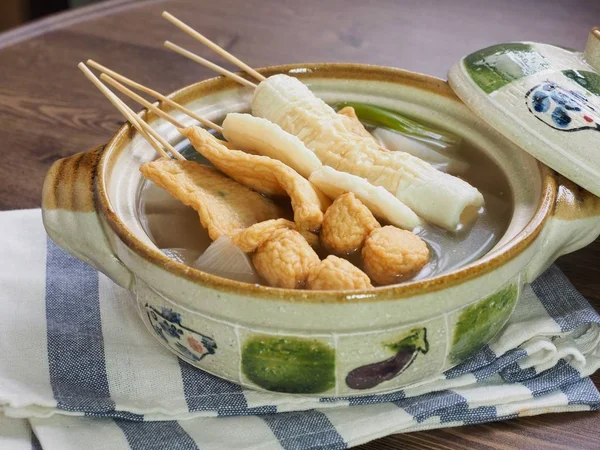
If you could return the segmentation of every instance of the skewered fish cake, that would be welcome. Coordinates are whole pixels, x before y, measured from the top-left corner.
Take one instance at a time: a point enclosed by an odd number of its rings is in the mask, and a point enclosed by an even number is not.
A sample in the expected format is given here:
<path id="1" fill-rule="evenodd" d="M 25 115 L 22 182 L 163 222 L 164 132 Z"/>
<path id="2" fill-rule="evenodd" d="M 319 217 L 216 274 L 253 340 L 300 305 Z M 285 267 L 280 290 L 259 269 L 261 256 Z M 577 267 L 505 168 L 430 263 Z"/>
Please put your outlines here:
<path id="1" fill-rule="evenodd" d="M 230 236 L 237 230 L 248 227 L 256 223 L 279 218 L 284 215 L 284 211 L 272 201 L 223 175 L 216 170 L 190 161 L 178 161 L 165 158 L 161 158 L 144 164 L 139 168 L 144 176 L 168 192 L 174 197 L 186 205 L 190 206 L 198 212 L 203 227 L 207 229 L 209 236 L 213 241 L 223 235 Z"/>
<path id="2" fill-rule="evenodd" d="M 477 189 L 460 179 L 436 170 L 429 164 L 407 153 L 383 151 L 373 139 L 358 135 L 348 130 L 345 120 L 323 101 L 317 97 L 300 80 L 282 74 L 272 76 L 259 84 L 255 91 L 252 104 L 253 115 L 265 118 L 277 124 L 286 131 L 297 136 L 327 166 L 365 178 L 374 185 L 382 186 L 415 211 L 419 216 L 446 229 L 455 230 L 461 222 L 461 217 L 466 210 L 481 207 L 484 203 L 483 196 Z"/>
<path id="3" fill-rule="evenodd" d="M 252 155 L 236 150 L 229 150 L 208 132 L 202 128 L 193 126 L 180 130 L 182 134 L 188 138 L 195 149 L 210 161 L 219 169 L 233 179 L 245 185 L 262 193 L 276 195 L 281 194 L 290 196 L 294 213 L 294 219 L 299 229 L 315 231 L 320 229 L 323 218 L 323 213 L 332 202 L 319 190 L 294 170 L 277 160 L 264 156 Z"/>
<path id="4" fill-rule="evenodd" d="M 293 169 L 307 179 L 314 170 L 318 169 L 323 165 L 315 154 L 310 150 L 295 136 L 282 130 L 278 125 L 263 118 L 253 116 L 249 114 L 229 113 L 223 122 L 223 135 L 232 147 L 246 152 L 260 154 L 280 161 Z"/>
<path id="5" fill-rule="evenodd" d="M 359 119 L 353 107 L 347 106 L 338 111 L 338 114 L 342 116 L 348 130 L 360 136 L 372 139 L 377 143 L 377 140 L 367 130 Z"/>
<path id="6" fill-rule="evenodd" d="M 314 172 L 309 180 L 331 198 L 336 198 L 345 193 L 351 192 L 377 217 L 386 220 L 392 224 L 401 228 L 412 230 L 421 224 L 421 220 L 411 209 L 382 187 L 373 185 L 363 178 L 349 173 L 338 171 L 330 167 L 325 166 Z"/>

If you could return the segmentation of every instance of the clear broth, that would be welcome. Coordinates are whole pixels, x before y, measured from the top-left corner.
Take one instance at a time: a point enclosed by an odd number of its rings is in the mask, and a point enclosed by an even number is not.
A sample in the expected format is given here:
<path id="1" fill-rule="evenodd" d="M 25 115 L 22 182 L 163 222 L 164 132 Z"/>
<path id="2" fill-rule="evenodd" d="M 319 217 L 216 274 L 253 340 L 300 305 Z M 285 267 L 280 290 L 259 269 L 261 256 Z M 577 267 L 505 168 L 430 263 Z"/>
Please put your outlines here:
<path id="1" fill-rule="evenodd" d="M 470 169 L 460 177 L 480 190 L 485 198 L 485 207 L 481 209 L 474 223 L 457 232 L 451 232 L 428 223 L 415 233 L 430 245 L 431 260 L 412 280 L 428 278 L 460 267 L 481 258 L 497 244 L 507 229 L 513 213 L 513 196 L 507 178 L 499 167 L 483 152 L 463 141 L 456 155 L 470 163 Z M 161 249 L 182 249 L 178 252 L 180 262 L 190 265 L 200 256 L 211 243 L 210 239 L 205 229 L 200 225 L 198 214 L 191 208 L 184 205 L 150 182 L 146 181 L 142 184 L 138 204 L 138 212 L 140 221 L 149 238 Z M 186 158 L 203 164 L 210 165 L 208 161 L 198 154 L 186 139 L 176 147 Z M 360 254 L 353 254 L 344 256 L 358 267 L 362 266 Z M 322 259 L 327 255 L 321 254 Z"/>

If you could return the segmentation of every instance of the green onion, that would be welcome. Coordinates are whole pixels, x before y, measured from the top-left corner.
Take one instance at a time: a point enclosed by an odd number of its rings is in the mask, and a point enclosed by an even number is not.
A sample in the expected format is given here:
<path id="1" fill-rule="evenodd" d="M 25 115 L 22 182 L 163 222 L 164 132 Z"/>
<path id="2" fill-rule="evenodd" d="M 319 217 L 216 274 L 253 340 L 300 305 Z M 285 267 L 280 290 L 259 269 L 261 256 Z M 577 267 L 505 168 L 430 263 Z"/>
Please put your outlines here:
<path id="1" fill-rule="evenodd" d="M 402 133 L 411 137 L 437 145 L 446 146 L 453 146 L 459 144 L 461 140 L 459 137 L 451 133 L 430 127 L 389 110 L 367 104 L 350 102 L 343 102 L 335 105 L 335 109 L 338 110 L 348 106 L 354 108 L 356 114 L 361 121 L 371 126 L 387 128 Z"/>

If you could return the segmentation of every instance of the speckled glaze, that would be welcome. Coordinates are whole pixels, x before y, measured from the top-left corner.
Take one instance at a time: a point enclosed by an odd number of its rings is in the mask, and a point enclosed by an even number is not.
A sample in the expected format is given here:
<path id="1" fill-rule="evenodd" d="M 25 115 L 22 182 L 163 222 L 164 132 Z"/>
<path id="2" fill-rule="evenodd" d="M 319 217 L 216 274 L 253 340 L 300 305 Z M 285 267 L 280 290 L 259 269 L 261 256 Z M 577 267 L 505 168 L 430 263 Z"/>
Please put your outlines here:
<path id="1" fill-rule="evenodd" d="M 124 125 L 106 146 L 56 162 L 44 185 L 43 212 L 47 233 L 61 246 L 111 277 L 115 282 L 133 292 L 140 315 L 153 335 L 184 360 L 213 374 L 252 389 L 331 397 L 385 392 L 432 377 L 460 362 L 487 343 L 502 327 L 511 314 L 523 284 L 533 279 L 558 256 L 590 243 L 600 232 L 600 207 L 597 198 L 562 179 L 472 113 L 443 80 L 390 68 L 349 64 L 307 64 L 263 69 L 262 74 L 287 73 L 298 77 L 327 102 L 361 101 L 400 111 L 410 110 L 411 116 L 447 127 L 490 155 L 508 177 L 516 205 L 510 226 L 498 245 L 481 259 L 455 271 L 421 281 L 363 291 L 296 291 L 244 284 L 206 274 L 168 259 L 147 237 L 137 216 L 136 205 L 142 178 L 137 168 L 155 155 L 140 136 Z M 247 109 L 253 92 L 218 77 L 176 91 L 171 97 L 213 120 L 225 113 Z M 175 129 L 161 119 L 147 114 L 152 126 L 174 143 L 181 138 Z M 190 124 L 189 120 L 173 110 L 176 119 Z"/>
<path id="2" fill-rule="evenodd" d="M 600 158 L 597 151 L 600 146 L 600 29 L 594 28 L 590 32 L 586 48 L 583 53 L 546 44 L 522 42 L 495 45 L 466 56 L 459 63 L 452 67 L 448 75 L 450 86 L 470 108 L 492 126 L 542 162 L 596 195 L 600 195 Z"/>

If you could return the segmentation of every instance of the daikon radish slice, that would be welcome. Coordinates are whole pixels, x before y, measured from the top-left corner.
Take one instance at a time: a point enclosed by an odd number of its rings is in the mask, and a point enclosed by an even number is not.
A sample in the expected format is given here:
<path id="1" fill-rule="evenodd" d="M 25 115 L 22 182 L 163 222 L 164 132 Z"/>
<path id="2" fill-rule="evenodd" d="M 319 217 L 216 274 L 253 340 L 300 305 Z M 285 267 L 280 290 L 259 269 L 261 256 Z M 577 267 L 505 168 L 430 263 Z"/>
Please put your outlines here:
<path id="1" fill-rule="evenodd" d="M 251 283 L 259 283 L 260 280 L 252 264 L 248 255 L 235 245 L 229 237 L 223 235 L 213 242 L 197 260 L 193 263 L 193 267 L 208 273 L 237 281 Z"/>

